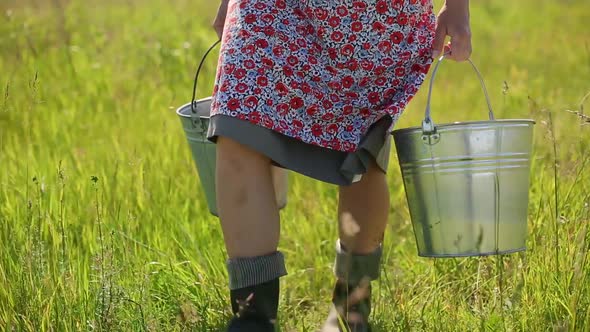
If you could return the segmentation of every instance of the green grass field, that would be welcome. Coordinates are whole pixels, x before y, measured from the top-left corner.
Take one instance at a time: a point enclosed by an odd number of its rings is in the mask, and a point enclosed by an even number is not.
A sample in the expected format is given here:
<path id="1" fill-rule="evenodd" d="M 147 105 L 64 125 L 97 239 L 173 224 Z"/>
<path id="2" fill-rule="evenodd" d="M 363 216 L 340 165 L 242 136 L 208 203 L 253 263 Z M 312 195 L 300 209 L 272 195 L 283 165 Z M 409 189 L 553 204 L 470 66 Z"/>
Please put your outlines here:
<path id="1" fill-rule="evenodd" d="M 219 331 L 230 316 L 226 289 L 225 254 L 218 220 L 209 213 L 175 108 L 191 100 L 192 78 L 201 55 L 216 38 L 209 26 L 215 14 L 216 1 L 161 1 L 1 0 L 0 7 L 0 331 Z M 590 3 L 586 0 L 545 0 L 472 1 L 473 58 L 486 79 L 498 118 L 531 118 L 537 121 L 531 179 L 527 252 L 498 257 L 436 260 L 418 257 L 395 152 L 388 173 L 392 201 L 382 276 L 375 288 L 374 322 L 378 331 L 590 331 L 590 124 L 583 107 L 590 108 Z M 336 231 L 337 189 L 331 186 L 291 173 L 288 205 L 283 211 L 281 250 L 285 253 L 290 274 L 282 280 L 280 323 L 282 331 L 316 331 L 327 313 L 333 279 L 331 269 Z M 433 99 L 433 113 L 438 123 L 486 118 L 484 98 L 469 65 L 448 62 L 441 67 Z M 422 89 L 398 124 L 398 128 L 416 125 L 422 120 L 426 89 Z M 209 95 L 215 68 L 215 59 L 207 63 L 199 97 Z"/>

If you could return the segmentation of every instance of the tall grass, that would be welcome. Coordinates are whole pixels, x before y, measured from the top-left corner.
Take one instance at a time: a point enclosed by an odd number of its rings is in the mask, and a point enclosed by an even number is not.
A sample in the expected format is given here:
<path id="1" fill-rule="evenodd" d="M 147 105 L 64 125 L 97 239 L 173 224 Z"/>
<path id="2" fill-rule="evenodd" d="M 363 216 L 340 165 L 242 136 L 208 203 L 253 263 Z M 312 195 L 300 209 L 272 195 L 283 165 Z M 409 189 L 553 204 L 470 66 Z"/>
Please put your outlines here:
<path id="1" fill-rule="evenodd" d="M 216 4 L 183 0 L 155 1 L 6 0 L 0 3 L 0 203 L 0 331 L 220 331 L 230 315 L 226 289 L 225 254 L 218 220 L 210 215 L 174 108 L 190 99 L 193 72 L 201 54 L 216 38 L 209 28 Z M 499 118 L 531 118 L 537 121 L 531 178 L 527 252 L 497 257 L 441 260 L 418 258 L 395 154 L 388 174 L 392 200 L 382 276 L 374 289 L 376 300 L 373 317 L 377 331 L 586 331 L 590 329 L 589 257 L 590 185 L 590 130 L 587 112 L 590 70 L 590 40 L 585 28 L 590 18 L 588 1 L 542 1 L 522 0 L 509 3 L 486 1 L 473 2 L 474 59 L 485 77 Z M 331 272 L 336 226 L 337 188 L 292 173 L 287 207 L 283 211 L 281 249 L 286 255 L 290 274 L 284 278 L 279 323 L 284 331 L 316 331 L 327 312 L 333 278 Z M 468 65 L 447 63 L 440 71 L 434 93 L 433 115 L 438 122 L 485 118 L 484 97 Z M 421 120 L 425 99 L 423 90 L 414 100 L 398 126 L 414 126 Z M 213 59 L 205 68 L 203 87 L 212 79 L 216 65 Z M 199 97 L 209 95 L 208 88 L 202 88 Z"/>

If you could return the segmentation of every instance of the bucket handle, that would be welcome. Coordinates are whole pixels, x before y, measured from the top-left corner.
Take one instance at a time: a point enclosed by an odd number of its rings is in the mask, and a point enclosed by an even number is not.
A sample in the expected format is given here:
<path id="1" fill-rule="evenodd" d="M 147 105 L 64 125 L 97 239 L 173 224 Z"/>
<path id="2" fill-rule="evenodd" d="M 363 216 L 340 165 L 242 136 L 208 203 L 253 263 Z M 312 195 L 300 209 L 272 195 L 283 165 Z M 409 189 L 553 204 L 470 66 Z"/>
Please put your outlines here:
<path id="1" fill-rule="evenodd" d="M 207 50 L 200 61 L 199 65 L 196 72 L 194 79 L 193 89 L 191 101 L 191 117 L 193 121 L 193 125 L 197 126 L 196 125 L 195 120 L 197 119 L 196 100 L 196 96 L 198 80 L 201 70 L 204 64 L 204 62 L 209 54 L 221 41 L 222 40 L 218 40 Z"/>
<path id="2" fill-rule="evenodd" d="M 430 80 L 425 114 L 425 118 L 422 124 L 423 134 L 426 135 L 436 135 L 436 127 L 432 120 L 431 115 L 431 98 L 435 76 L 439 67 L 439 66 L 447 54 L 443 54 L 438 60 L 435 66 Z M 466 60 L 469 62 L 477 75 L 483 90 L 485 96 L 488 109 L 489 120 L 493 121 L 495 119 L 491 103 L 489 96 L 483 77 L 480 72 L 471 59 Z"/>

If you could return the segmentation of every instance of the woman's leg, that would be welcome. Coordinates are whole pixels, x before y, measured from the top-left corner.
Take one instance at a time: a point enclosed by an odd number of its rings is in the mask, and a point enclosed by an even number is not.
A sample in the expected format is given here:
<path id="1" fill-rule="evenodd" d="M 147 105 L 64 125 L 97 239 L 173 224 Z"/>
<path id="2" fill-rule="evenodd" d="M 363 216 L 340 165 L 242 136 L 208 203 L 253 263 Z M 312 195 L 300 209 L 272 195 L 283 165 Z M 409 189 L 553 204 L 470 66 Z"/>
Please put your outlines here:
<path id="1" fill-rule="evenodd" d="M 267 157 L 229 138 L 219 137 L 217 141 L 216 182 L 217 206 L 229 258 L 227 264 L 233 313 L 240 317 L 255 316 L 272 320 L 276 319 L 279 291 L 279 277 L 286 274 L 283 256 L 277 249 L 279 238 L 279 215 L 271 173 L 271 163 Z M 233 321 L 229 330 L 247 331 L 250 329 L 235 327 L 241 324 L 238 319 Z"/>
<path id="2" fill-rule="evenodd" d="M 339 192 L 339 204 L 338 208 L 339 222 L 339 232 L 340 242 L 343 247 L 352 254 L 365 255 L 372 253 L 380 247 L 388 219 L 390 204 L 389 190 L 387 184 L 386 174 L 373 162 L 360 181 L 348 186 L 341 186 Z M 355 222 L 358 228 L 350 225 Z M 352 234 L 354 230 L 359 230 L 354 234 Z"/>
<path id="3" fill-rule="evenodd" d="M 371 292 L 370 281 L 378 278 L 380 269 L 381 251 L 381 244 L 387 223 L 390 203 L 386 174 L 373 162 L 367 173 L 363 175 L 361 180 L 349 186 L 341 186 L 339 193 L 339 238 L 334 269 L 337 279 L 332 301 L 334 304 L 322 332 L 343 331 L 368 331 L 367 319 L 371 309 Z M 347 329 L 340 329 L 339 317 L 348 324 Z"/>

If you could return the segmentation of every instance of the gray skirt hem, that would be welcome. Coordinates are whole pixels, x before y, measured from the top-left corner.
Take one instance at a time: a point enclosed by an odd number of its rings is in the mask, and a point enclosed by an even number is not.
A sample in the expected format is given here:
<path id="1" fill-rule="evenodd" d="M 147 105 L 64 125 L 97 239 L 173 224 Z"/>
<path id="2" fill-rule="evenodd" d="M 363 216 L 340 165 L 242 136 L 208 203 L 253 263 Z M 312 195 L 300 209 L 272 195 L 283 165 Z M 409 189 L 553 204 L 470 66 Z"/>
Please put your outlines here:
<path id="1" fill-rule="evenodd" d="M 219 136 L 230 138 L 257 151 L 266 156 L 276 165 L 299 173 L 321 181 L 338 185 L 349 185 L 360 180 L 363 174 L 367 172 L 372 159 L 384 173 L 387 170 L 391 145 L 391 139 L 388 131 L 392 123 L 390 116 L 385 116 L 372 125 L 362 139 L 356 151 L 351 153 L 329 149 L 306 143 L 252 123 L 225 115 L 215 115 L 210 118 L 207 138 L 214 143 Z"/>

